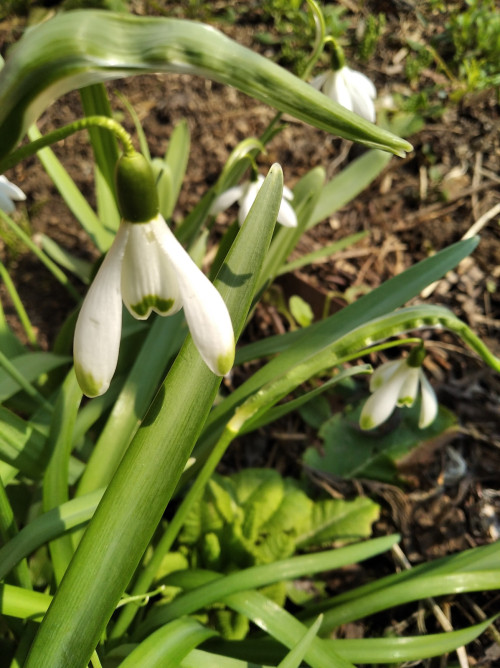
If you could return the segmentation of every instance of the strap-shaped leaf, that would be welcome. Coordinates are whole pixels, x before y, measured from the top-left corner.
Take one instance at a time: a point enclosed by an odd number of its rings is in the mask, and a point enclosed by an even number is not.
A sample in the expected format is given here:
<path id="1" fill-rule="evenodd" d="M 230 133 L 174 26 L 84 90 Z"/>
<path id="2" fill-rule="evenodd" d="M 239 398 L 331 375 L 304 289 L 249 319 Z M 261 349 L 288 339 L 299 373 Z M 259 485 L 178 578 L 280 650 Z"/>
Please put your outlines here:
<path id="1" fill-rule="evenodd" d="M 6 156 L 22 137 L 24 132 L 54 99 L 69 91 L 91 84 L 147 72 L 185 72 L 200 75 L 235 87 L 243 92 L 328 132 L 400 155 L 412 148 L 408 142 L 350 112 L 290 73 L 263 57 L 238 44 L 213 28 L 199 23 L 167 18 L 133 16 L 106 12 L 84 10 L 62 13 L 30 30 L 11 51 L 0 76 L 0 157 Z"/>

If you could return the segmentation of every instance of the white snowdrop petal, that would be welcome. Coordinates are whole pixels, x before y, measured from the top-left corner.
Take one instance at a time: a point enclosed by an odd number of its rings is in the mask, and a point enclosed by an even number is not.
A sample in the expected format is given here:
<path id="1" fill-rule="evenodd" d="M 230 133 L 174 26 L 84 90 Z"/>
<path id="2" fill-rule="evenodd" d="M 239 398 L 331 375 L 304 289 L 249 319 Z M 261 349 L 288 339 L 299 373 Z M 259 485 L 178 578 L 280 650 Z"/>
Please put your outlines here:
<path id="1" fill-rule="evenodd" d="M 154 229 L 154 220 L 149 223 L 124 223 L 128 228 L 128 239 L 123 259 L 121 285 L 122 297 L 125 305 L 133 317 L 140 320 L 147 319 L 152 310 L 162 315 L 172 314 L 179 310 L 182 306 L 175 273 L 157 241 L 157 235 Z M 161 220 L 160 231 L 165 225 Z"/>
<path id="2" fill-rule="evenodd" d="M 363 92 L 365 96 L 373 100 L 377 97 L 377 92 L 374 84 L 367 76 L 360 72 L 349 68 L 345 68 L 349 70 L 349 76 L 351 87 Z"/>
<path id="3" fill-rule="evenodd" d="M 347 109 L 353 111 L 351 95 L 346 81 L 343 75 L 343 70 L 334 72 L 332 78 L 327 83 L 324 88 L 324 92 L 332 99 Z"/>
<path id="4" fill-rule="evenodd" d="M 330 72 L 324 72 L 315 77 L 310 81 L 310 85 L 316 89 L 321 90 L 325 83 L 328 77 L 329 73 Z"/>
<path id="5" fill-rule="evenodd" d="M 83 302 L 76 325 L 74 339 L 74 358 L 75 372 L 82 391 L 89 397 L 99 396 L 107 390 L 115 371 L 118 358 L 121 334 L 122 314 L 122 303 L 120 286 L 122 262 L 128 235 L 128 229 L 122 225 L 119 229 L 114 241 L 101 266 Z"/>
<path id="6" fill-rule="evenodd" d="M 10 214 L 15 210 L 15 207 L 11 199 L 1 190 L 0 191 L 0 209 L 4 211 L 5 213 Z"/>
<path id="7" fill-rule="evenodd" d="M 438 411 L 438 404 L 436 395 L 433 388 L 424 373 L 422 369 L 420 369 L 419 377 L 421 385 L 421 407 L 419 419 L 419 428 L 423 429 L 427 427 L 436 419 Z"/>
<path id="8" fill-rule="evenodd" d="M 217 375 L 226 375 L 231 368 L 234 360 L 234 350 L 235 346 L 233 329 L 231 319 L 226 306 L 219 292 L 193 261 L 166 225 L 164 232 L 158 240 L 175 269 L 186 318 L 193 340 L 202 358 L 209 368 Z"/>
<path id="9" fill-rule="evenodd" d="M 390 378 L 404 362 L 403 360 L 395 360 L 383 364 L 378 367 L 373 373 L 370 378 L 370 391 L 373 392 L 386 383 Z"/>
<path id="10" fill-rule="evenodd" d="M 9 181 L 3 174 L 0 178 L 0 191 L 5 195 L 12 200 L 17 201 L 25 201 L 26 197 L 23 191 L 16 185 Z"/>
<path id="11" fill-rule="evenodd" d="M 405 361 L 406 371 L 406 376 L 402 385 L 398 395 L 397 406 L 412 406 L 417 396 L 419 385 L 419 373 L 420 367 L 409 367 Z"/>
<path id="12" fill-rule="evenodd" d="M 282 199 L 278 213 L 277 217 L 277 221 L 281 224 L 286 227 L 297 227 L 297 217 L 295 212 L 292 206 L 286 199 Z"/>
<path id="13" fill-rule="evenodd" d="M 238 217 L 238 219 L 240 226 L 243 224 L 253 204 L 263 182 L 263 179 L 259 179 L 256 181 L 249 182 L 246 186 L 245 191 L 239 202 L 240 207 Z"/>
<path id="14" fill-rule="evenodd" d="M 244 186 L 237 185 L 225 191 L 215 199 L 210 208 L 209 213 L 214 216 L 230 207 L 231 206 L 240 199 L 244 192 Z"/>
<path id="15" fill-rule="evenodd" d="M 403 366 L 400 366 L 387 382 L 370 396 L 367 400 L 362 410 L 360 418 L 360 427 L 365 430 L 372 429 L 383 423 L 392 413 L 396 405 L 398 397 L 401 387 L 405 381 L 407 372 Z"/>
<path id="16" fill-rule="evenodd" d="M 283 198 L 289 201 L 292 201 L 294 197 L 292 190 L 285 185 L 283 187 Z"/>

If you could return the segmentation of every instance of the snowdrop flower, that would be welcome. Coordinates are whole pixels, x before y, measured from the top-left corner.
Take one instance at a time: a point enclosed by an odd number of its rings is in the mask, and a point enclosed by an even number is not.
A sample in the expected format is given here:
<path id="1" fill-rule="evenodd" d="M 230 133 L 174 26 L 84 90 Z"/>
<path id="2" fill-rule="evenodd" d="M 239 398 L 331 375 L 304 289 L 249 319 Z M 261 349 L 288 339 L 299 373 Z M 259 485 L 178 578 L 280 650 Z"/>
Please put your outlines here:
<path id="1" fill-rule="evenodd" d="M 356 113 L 370 122 L 375 122 L 376 115 L 375 110 L 374 101 L 376 97 L 376 90 L 374 85 L 368 77 L 361 73 L 352 69 L 347 66 L 344 66 L 339 69 L 327 71 L 314 78 L 310 83 L 315 88 L 322 91 L 326 95 L 347 109 Z"/>
<path id="2" fill-rule="evenodd" d="M 421 366 L 422 356 L 417 366 L 412 365 L 413 360 L 411 355 L 406 359 L 393 361 L 383 364 L 373 373 L 370 383 L 370 390 L 372 394 L 365 403 L 360 416 L 360 425 L 362 429 L 367 430 L 375 428 L 388 419 L 396 406 L 412 406 L 417 396 L 420 385 L 421 405 L 418 427 L 422 429 L 427 427 L 436 419 L 438 408 L 437 398 L 434 391 L 426 377 Z M 423 349 L 414 349 L 417 353 L 421 350 L 425 354 Z"/>
<path id="3" fill-rule="evenodd" d="M 238 201 L 239 207 L 238 220 L 241 227 L 246 218 L 261 187 L 265 179 L 262 175 L 258 175 L 256 180 L 246 182 L 241 185 L 236 186 L 229 189 L 216 198 L 210 209 L 210 214 L 215 216 Z M 297 227 L 297 218 L 294 209 L 290 203 L 293 199 L 293 192 L 284 185 L 281 204 L 278 212 L 277 221 L 286 227 Z"/>
<path id="4" fill-rule="evenodd" d="M 102 395 L 108 388 L 117 365 L 121 333 L 122 302 L 136 319 L 147 319 L 152 310 L 161 315 L 172 315 L 183 306 L 188 325 L 195 344 L 203 360 L 216 375 L 222 376 L 228 373 L 233 364 L 235 343 L 231 319 L 223 299 L 215 287 L 196 265 L 172 233 L 157 208 L 157 196 L 151 169 L 143 157 L 137 154 L 120 159 L 117 174 L 117 189 L 120 206 L 124 218 L 113 242 L 86 296 L 79 314 L 74 337 L 74 358 L 76 375 L 83 392 L 90 397 Z M 120 164 L 137 159 L 139 169 L 133 169 L 120 180 Z M 141 190 L 141 168 L 147 171 L 147 188 Z M 127 200 L 134 187 L 139 197 L 132 197 L 132 204 Z M 139 178 L 134 180 L 134 171 L 139 171 Z M 150 196 L 151 202 L 144 196 Z"/>
<path id="5" fill-rule="evenodd" d="M 5 213 L 10 214 L 14 211 L 15 207 L 13 203 L 15 201 L 24 201 L 26 197 L 22 190 L 11 182 L 4 176 L 0 174 L 0 209 L 4 211 Z"/>

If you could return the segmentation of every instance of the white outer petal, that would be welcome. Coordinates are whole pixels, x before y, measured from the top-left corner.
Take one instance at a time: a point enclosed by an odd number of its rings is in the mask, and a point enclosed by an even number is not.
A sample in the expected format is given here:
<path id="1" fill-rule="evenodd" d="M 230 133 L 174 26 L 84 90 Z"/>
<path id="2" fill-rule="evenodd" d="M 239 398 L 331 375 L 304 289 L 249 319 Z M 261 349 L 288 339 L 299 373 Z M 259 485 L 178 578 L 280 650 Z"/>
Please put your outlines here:
<path id="1" fill-rule="evenodd" d="M 209 214 L 215 216 L 228 208 L 241 198 L 240 197 L 244 194 L 245 189 L 245 185 L 239 185 L 228 189 L 216 198 L 210 207 Z"/>
<path id="2" fill-rule="evenodd" d="M 114 241 L 89 289 L 81 308 L 76 325 L 74 339 L 74 356 L 75 370 L 79 384 L 85 394 L 90 397 L 102 395 L 108 388 L 116 368 L 118 358 L 122 323 L 121 274 L 122 262 L 128 235 L 128 229 L 122 225 L 119 229 Z"/>
<path id="3" fill-rule="evenodd" d="M 329 97 L 347 109 L 352 111 L 353 109 L 350 91 L 344 76 L 345 67 L 339 71 L 331 72 L 331 75 L 326 82 L 323 88 L 323 92 Z"/>
<path id="4" fill-rule="evenodd" d="M 5 213 L 10 214 L 15 210 L 15 207 L 13 203 L 5 193 L 4 191 L 0 190 L 0 209 L 4 211 Z"/>
<path id="5" fill-rule="evenodd" d="M 284 198 L 283 198 L 281 202 L 277 217 L 277 221 L 281 224 L 286 227 L 297 227 L 297 217 L 295 211 L 290 203 Z"/>
<path id="6" fill-rule="evenodd" d="M 240 207 L 238 217 L 239 225 L 242 226 L 247 216 L 264 181 L 264 177 L 259 175 L 256 181 L 253 181 L 246 184 L 245 191 L 239 202 Z"/>
<path id="7" fill-rule="evenodd" d="M 399 359 L 399 360 L 390 361 L 381 365 L 375 370 L 370 378 L 370 392 L 374 392 L 388 382 L 391 377 L 398 370 L 396 369 L 404 364 L 404 360 Z"/>
<path id="8" fill-rule="evenodd" d="M 367 120 L 374 122 L 376 118 L 375 108 L 373 100 L 376 98 L 376 90 L 370 79 L 363 74 L 359 72 L 346 67 L 344 79 L 350 94 L 352 107 L 353 111 Z"/>
<path id="9" fill-rule="evenodd" d="M 157 241 L 157 235 L 162 233 L 165 223 L 163 219 L 156 218 L 148 223 L 123 223 L 129 231 L 122 267 L 121 289 L 123 302 L 133 317 L 140 320 L 147 319 L 153 310 L 161 315 L 170 315 L 180 310 L 182 305 L 175 272 Z M 154 303 L 154 298 L 167 302 L 172 301 L 171 306 Z M 134 310 L 133 306 L 140 307 Z"/>
<path id="10" fill-rule="evenodd" d="M 330 73 L 331 72 L 325 71 L 327 72 L 322 73 L 315 77 L 310 81 L 310 85 L 316 89 L 321 90 L 325 83 Z"/>
<path id="11" fill-rule="evenodd" d="M 231 319 L 225 303 L 216 288 L 196 265 L 166 225 L 163 233 L 157 237 L 159 242 L 175 269 L 187 322 L 194 342 L 202 358 L 212 372 L 218 375 L 224 375 L 229 372 L 234 360 L 234 335 Z"/>
<path id="12" fill-rule="evenodd" d="M 421 385 L 421 407 L 418 426 L 422 429 L 428 427 L 436 418 L 438 411 L 438 404 L 435 392 L 425 375 L 422 369 L 420 369 L 419 377 Z"/>
<path id="13" fill-rule="evenodd" d="M 0 174 L 0 193 L 4 194 L 10 199 L 16 201 L 25 201 L 26 197 L 23 191 L 16 185 L 11 182 L 4 176 Z"/>
<path id="14" fill-rule="evenodd" d="M 398 369 L 393 373 L 388 382 L 378 389 L 368 398 L 363 407 L 360 418 L 360 425 L 362 429 L 372 429 L 378 426 L 388 419 L 395 408 L 400 390 L 406 379 L 407 375 L 407 370 L 406 366 L 400 365 Z"/>

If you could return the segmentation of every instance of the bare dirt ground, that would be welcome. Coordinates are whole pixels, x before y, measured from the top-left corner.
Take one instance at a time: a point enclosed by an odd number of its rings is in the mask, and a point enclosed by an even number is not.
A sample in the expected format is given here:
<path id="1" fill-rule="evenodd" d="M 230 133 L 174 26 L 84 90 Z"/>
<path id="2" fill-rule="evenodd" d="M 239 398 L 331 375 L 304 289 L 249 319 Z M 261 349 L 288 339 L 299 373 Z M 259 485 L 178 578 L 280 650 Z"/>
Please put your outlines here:
<path id="1" fill-rule="evenodd" d="M 299 293 L 320 311 L 328 294 L 335 293 L 334 304 L 342 307 L 346 290 L 358 287 L 361 294 L 436 251 L 460 239 L 477 220 L 491 212 L 500 201 L 500 164 L 499 113 L 495 91 L 485 91 L 448 107 L 442 117 L 409 138 L 416 150 L 403 160 L 394 157 L 379 178 L 353 202 L 314 229 L 302 241 L 298 252 L 306 253 L 358 231 L 369 230 L 369 236 L 351 248 L 298 272 L 279 284 L 285 297 Z M 407 473 L 407 490 L 366 482 L 364 490 L 381 502 L 385 510 L 379 531 L 403 531 L 405 551 L 414 563 L 498 539 L 500 528 L 500 427 L 498 418 L 500 379 L 448 334 L 434 338 L 427 370 L 442 402 L 457 414 L 460 427 L 451 437 L 425 452 Z M 187 75 L 155 76 L 140 76 L 108 87 L 113 95 L 113 107 L 121 113 L 126 128 L 134 129 L 115 90 L 119 89 L 133 105 L 143 123 L 153 156 L 164 154 L 174 124 L 186 117 L 192 139 L 189 167 L 174 219 L 180 221 L 217 177 L 232 148 L 246 136 L 259 136 L 275 113 L 270 108 L 227 87 Z M 498 332 L 500 325 L 500 231 L 497 214 L 481 231 L 481 241 L 475 253 L 437 285 L 428 301 L 448 306 L 474 329 L 499 356 Z M 263 174 L 273 162 L 280 162 L 290 188 L 310 168 L 322 164 L 330 178 L 361 153 L 359 148 L 287 117 L 287 125 L 259 160 Z M 49 348 L 74 302 L 24 248 L 0 240 L 0 257 L 12 275 L 44 348 Z M 92 260 L 98 255 L 59 197 L 35 157 L 6 174 L 26 192 L 31 234 L 44 232 L 73 253 Z M 251 462 L 244 441 L 234 447 L 226 466 L 230 470 L 245 464 L 275 467 L 286 473 L 299 470 L 297 463 L 305 446 L 315 442 L 315 434 L 293 416 L 254 437 Z M 86 136 L 80 133 L 54 148 L 85 196 L 92 200 L 92 159 Z M 380 49 L 364 71 L 375 81 L 381 98 L 406 84 L 397 61 L 397 45 Z M 270 299 L 261 306 L 245 338 L 252 339 L 286 331 L 287 326 Z M 39 121 L 41 132 L 61 126 L 81 114 L 78 95 L 70 93 L 49 109 Z M 498 597 L 479 594 L 460 606 L 465 625 L 477 619 L 477 605 L 488 615 L 498 610 Z M 231 37 L 270 56 L 275 55 L 254 40 L 259 24 L 218 26 Z M 0 53 L 22 33 L 23 20 L 13 18 L 0 23 Z M 409 31 L 417 19 L 406 8 L 402 15 L 395 10 L 388 15 L 394 31 Z M 491 639 L 485 635 L 473 650 L 476 660 L 487 666 L 494 653 Z M 353 582 L 378 575 L 384 566 L 379 562 L 352 576 Z M 21 331 L 2 285 L 0 296 L 12 327 Z M 349 495 L 358 489 L 351 482 L 328 481 L 339 493 Z M 233 219 L 230 214 L 217 218 L 221 228 Z M 360 634 L 355 627 L 346 634 Z M 423 76 L 437 76 L 429 70 Z"/>

